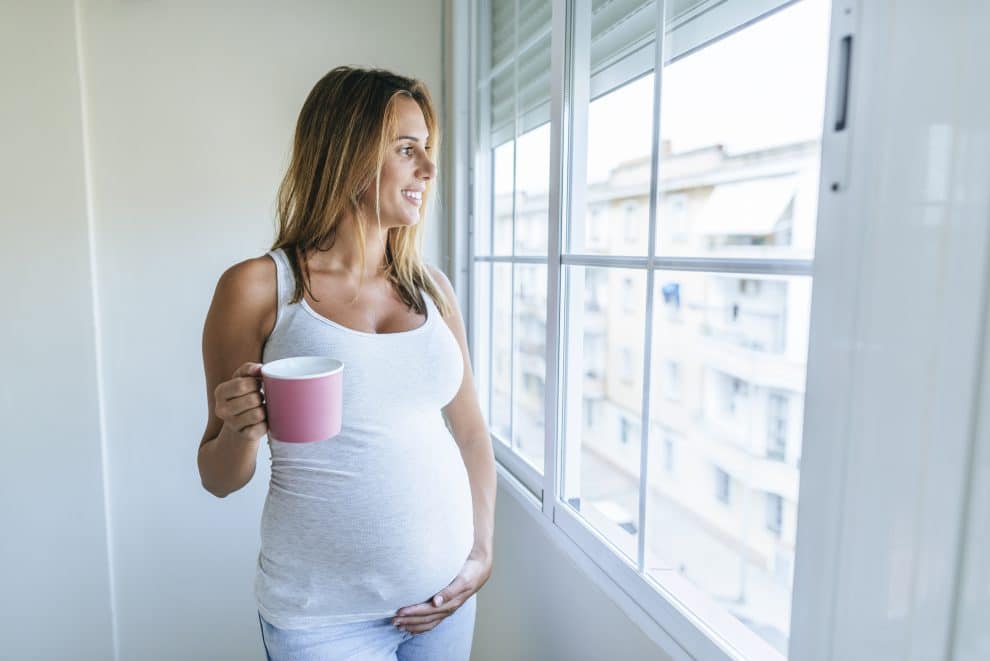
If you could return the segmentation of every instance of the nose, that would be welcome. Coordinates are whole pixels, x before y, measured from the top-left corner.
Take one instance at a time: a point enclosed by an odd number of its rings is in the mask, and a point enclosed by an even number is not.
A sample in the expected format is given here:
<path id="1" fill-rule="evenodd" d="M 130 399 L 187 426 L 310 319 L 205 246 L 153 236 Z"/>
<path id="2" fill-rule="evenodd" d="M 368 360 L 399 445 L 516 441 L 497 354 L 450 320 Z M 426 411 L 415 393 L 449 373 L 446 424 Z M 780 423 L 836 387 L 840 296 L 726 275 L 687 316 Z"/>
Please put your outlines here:
<path id="1" fill-rule="evenodd" d="M 437 169 L 435 164 L 428 154 L 424 152 L 421 155 L 417 165 L 416 176 L 422 179 L 432 180 L 436 175 Z"/>

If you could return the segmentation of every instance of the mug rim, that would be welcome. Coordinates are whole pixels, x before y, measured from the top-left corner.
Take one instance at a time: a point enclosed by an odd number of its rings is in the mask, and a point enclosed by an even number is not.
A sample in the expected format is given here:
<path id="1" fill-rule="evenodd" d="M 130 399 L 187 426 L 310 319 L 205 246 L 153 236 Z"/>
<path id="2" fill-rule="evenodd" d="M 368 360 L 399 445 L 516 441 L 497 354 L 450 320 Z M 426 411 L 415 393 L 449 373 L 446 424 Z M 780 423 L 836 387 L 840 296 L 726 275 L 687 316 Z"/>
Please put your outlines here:
<path id="1" fill-rule="evenodd" d="M 324 356 L 296 356 L 271 361 L 262 365 L 261 372 L 263 377 L 282 380 L 305 380 L 323 377 L 332 375 L 343 370 L 345 364 L 340 360 Z M 278 374 L 279 369 L 291 365 L 301 367 L 305 369 L 310 366 L 317 367 L 316 371 L 300 375 Z"/>

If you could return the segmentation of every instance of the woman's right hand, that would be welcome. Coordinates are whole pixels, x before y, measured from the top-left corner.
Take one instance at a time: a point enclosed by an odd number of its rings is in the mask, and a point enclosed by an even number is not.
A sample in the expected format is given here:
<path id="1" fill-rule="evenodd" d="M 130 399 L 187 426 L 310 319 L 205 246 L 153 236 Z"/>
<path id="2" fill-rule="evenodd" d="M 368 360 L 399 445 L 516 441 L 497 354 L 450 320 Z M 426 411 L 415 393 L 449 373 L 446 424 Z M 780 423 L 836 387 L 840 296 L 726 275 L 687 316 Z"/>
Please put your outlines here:
<path id="1" fill-rule="evenodd" d="M 261 392 L 260 363 L 247 362 L 237 369 L 229 380 L 220 383 L 214 391 L 215 415 L 224 422 L 220 434 L 239 438 L 243 442 L 256 442 L 268 432 L 267 417 Z"/>

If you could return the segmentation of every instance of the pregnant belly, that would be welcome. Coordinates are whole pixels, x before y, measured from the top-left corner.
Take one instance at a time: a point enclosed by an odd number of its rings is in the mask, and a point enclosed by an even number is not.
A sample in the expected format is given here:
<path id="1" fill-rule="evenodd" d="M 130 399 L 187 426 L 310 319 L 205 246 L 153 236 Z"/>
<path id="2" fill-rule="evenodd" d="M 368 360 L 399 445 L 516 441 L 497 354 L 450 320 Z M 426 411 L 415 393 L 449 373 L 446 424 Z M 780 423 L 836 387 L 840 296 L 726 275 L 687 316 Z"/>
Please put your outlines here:
<path id="1" fill-rule="evenodd" d="M 277 595 L 283 609 L 330 616 L 387 611 L 428 600 L 453 579 L 469 553 L 474 539 L 470 491 L 462 463 L 439 472 L 428 471 L 412 476 L 402 470 L 390 480 L 328 480 L 320 490 L 297 480 L 276 480 L 274 475 L 263 515 L 261 561 L 271 593 Z M 294 490 L 279 485 L 279 481 L 293 484 Z"/>

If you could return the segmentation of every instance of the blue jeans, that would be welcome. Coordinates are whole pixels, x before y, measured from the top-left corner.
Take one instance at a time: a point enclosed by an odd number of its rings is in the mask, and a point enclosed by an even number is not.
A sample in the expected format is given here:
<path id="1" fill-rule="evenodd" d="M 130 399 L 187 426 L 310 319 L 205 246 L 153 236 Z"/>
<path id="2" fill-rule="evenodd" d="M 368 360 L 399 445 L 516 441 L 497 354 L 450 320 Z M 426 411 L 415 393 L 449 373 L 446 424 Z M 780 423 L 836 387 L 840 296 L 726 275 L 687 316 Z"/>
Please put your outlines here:
<path id="1" fill-rule="evenodd" d="M 281 629 L 269 623 L 259 614 L 263 643 L 269 661 L 468 661 L 472 643 L 476 609 L 476 595 L 472 595 L 467 601 L 430 631 L 414 634 L 400 630 L 393 625 L 391 618 L 297 630 Z"/>

